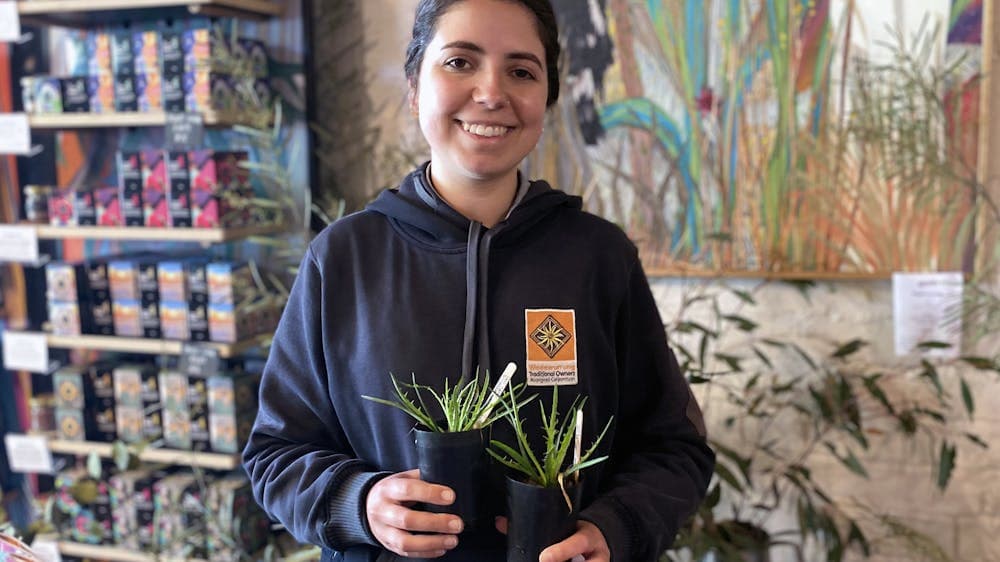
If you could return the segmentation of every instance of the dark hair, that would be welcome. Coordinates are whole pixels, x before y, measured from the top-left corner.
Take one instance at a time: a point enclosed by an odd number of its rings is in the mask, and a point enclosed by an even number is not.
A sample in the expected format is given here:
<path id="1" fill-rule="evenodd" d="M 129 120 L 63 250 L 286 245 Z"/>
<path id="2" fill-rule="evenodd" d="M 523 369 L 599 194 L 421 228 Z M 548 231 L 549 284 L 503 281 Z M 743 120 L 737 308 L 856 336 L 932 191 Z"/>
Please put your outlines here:
<path id="1" fill-rule="evenodd" d="M 419 72 L 427 46 L 433 38 L 438 20 L 451 6 L 465 0 L 420 0 L 416 11 L 411 40 L 407 48 L 404 68 L 406 76 L 411 85 L 416 85 Z M 536 20 L 536 28 L 544 48 L 547 71 L 548 95 L 546 105 L 551 107 L 558 99 L 560 85 L 558 63 L 560 52 L 557 21 L 549 0 L 504 0 L 522 5 L 532 12 Z"/>

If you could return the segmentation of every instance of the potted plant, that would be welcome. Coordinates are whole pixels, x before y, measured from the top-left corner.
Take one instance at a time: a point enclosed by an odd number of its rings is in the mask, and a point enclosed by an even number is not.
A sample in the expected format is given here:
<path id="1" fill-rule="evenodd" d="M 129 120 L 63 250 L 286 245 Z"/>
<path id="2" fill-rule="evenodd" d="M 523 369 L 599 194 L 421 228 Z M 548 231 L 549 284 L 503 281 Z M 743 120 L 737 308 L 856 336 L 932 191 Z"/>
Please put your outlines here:
<path id="1" fill-rule="evenodd" d="M 439 393 L 434 388 L 417 383 L 414 376 L 411 383 L 401 383 L 390 374 L 396 398 L 389 400 L 368 396 L 362 398 L 399 409 L 415 420 L 418 425 L 414 430 L 419 470 L 422 480 L 450 487 L 455 493 L 455 502 L 447 507 L 428 504 L 423 508 L 429 511 L 452 513 L 461 517 L 467 529 L 477 526 L 480 501 L 480 489 L 487 476 L 487 462 L 484 430 L 496 420 L 506 415 L 510 407 L 529 403 L 535 396 L 522 400 L 519 396 L 523 385 L 513 386 L 508 383 L 517 367 L 510 362 L 495 387 L 491 388 L 488 374 L 482 377 L 478 375 L 470 379 L 461 378 L 454 386 L 445 378 L 443 391 Z M 426 401 L 422 392 L 429 394 L 434 401 Z"/>
<path id="2" fill-rule="evenodd" d="M 508 549 L 507 562 L 536 562 L 542 550 L 568 537 L 574 532 L 580 501 L 580 470 L 607 460 L 607 456 L 591 458 L 610 426 L 611 419 L 585 453 L 581 450 L 583 407 L 587 398 L 575 397 L 565 417 L 560 418 L 558 407 L 558 388 L 547 411 L 541 403 L 542 452 L 537 455 L 524 428 L 519 404 L 509 397 L 505 415 L 514 430 L 514 446 L 492 439 L 488 453 L 497 461 L 517 474 L 517 478 L 508 476 L 506 481 L 509 522 L 507 532 Z M 575 450 L 571 462 L 567 462 L 571 446 Z"/>

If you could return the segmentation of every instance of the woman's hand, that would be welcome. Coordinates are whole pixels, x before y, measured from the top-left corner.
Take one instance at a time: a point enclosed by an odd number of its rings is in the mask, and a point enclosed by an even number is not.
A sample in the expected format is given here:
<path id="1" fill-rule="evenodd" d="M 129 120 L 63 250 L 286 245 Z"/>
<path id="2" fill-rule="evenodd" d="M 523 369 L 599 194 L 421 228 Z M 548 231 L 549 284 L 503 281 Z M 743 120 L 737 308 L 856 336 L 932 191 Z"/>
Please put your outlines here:
<path id="1" fill-rule="evenodd" d="M 543 550 L 540 556 L 540 562 L 611 562 L 610 549 L 602 532 L 593 524 L 587 521 L 579 520 L 577 524 L 577 531 L 567 539 Z M 496 529 L 503 534 L 507 534 L 508 520 L 504 517 L 496 517 Z"/>
<path id="2" fill-rule="evenodd" d="M 414 469 L 386 477 L 375 484 L 369 492 L 366 501 L 366 513 L 373 535 L 385 548 L 403 557 L 430 558 L 438 557 L 458 545 L 457 534 L 463 530 L 463 522 L 457 515 L 441 514 L 414 510 L 409 508 L 415 501 L 439 505 L 450 505 L 455 500 L 455 494 L 450 488 L 425 482 L 419 479 L 419 470 Z M 431 534 L 413 534 L 416 532 Z"/>

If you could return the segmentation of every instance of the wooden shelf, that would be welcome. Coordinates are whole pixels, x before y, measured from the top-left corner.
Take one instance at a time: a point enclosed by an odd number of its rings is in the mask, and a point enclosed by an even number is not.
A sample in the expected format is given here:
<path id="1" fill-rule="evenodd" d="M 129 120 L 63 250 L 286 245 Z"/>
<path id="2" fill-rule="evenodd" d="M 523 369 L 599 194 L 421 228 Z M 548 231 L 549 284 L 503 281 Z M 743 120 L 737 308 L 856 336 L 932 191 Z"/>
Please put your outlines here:
<path id="1" fill-rule="evenodd" d="M 184 345 L 189 344 L 212 347 L 217 350 L 220 358 L 228 358 L 237 356 L 249 349 L 259 346 L 271 335 L 263 334 L 247 340 L 231 344 L 212 342 L 185 342 L 181 341 L 111 336 L 86 335 L 74 336 L 56 335 L 22 331 L 18 333 L 29 335 L 44 335 L 48 346 L 53 348 L 64 349 L 86 349 L 90 350 L 157 355 L 181 355 Z"/>
<path id="2" fill-rule="evenodd" d="M 76 129 L 99 128 L 140 127 L 161 127 L 166 124 L 167 116 L 166 112 L 160 111 L 150 112 L 92 113 L 72 113 L 28 114 L 29 126 L 33 129 Z M 240 114 L 209 111 L 203 113 L 203 125 L 208 126 L 214 126 L 223 127 L 246 123 L 248 119 L 241 119 Z M 27 0 L 33 4 L 34 0 Z"/>
<path id="3" fill-rule="evenodd" d="M 17 2 L 21 19 L 28 23 L 74 27 L 81 27 L 125 21 L 144 21 L 200 15 L 214 17 L 234 17 L 254 19 L 262 19 L 281 15 L 284 11 L 283 1 L 275 0 L 25 0 Z"/>
<path id="4" fill-rule="evenodd" d="M 35 227 L 39 239 L 86 239 L 176 242 L 195 242 L 207 244 L 224 242 L 242 239 L 253 236 L 279 233 L 284 230 L 284 226 L 279 224 L 237 228 L 168 228 L 83 226 L 69 227 L 41 225 Z"/>
<path id="5" fill-rule="evenodd" d="M 215 453 L 170 449 L 146 448 L 138 456 L 141 461 L 147 462 L 197 467 L 214 470 L 232 470 L 240 467 L 240 454 Z M 54 453 L 78 455 L 83 456 L 95 452 L 101 457 L 112 458 L 112 444 L 101 442 L 73 441 L 50 439 L 48 442 L 49 450 Z"/>
<path id="6" fill-rule="evenodd" d="M 93 545 L 66 541 L 60 541 L 56 544 L 61 554 L 78 557 L 117 562 L 178 562 L 185 560 L 193 562 L 198 559 L 180 559 L 153 555 L 118 547 Z"/>

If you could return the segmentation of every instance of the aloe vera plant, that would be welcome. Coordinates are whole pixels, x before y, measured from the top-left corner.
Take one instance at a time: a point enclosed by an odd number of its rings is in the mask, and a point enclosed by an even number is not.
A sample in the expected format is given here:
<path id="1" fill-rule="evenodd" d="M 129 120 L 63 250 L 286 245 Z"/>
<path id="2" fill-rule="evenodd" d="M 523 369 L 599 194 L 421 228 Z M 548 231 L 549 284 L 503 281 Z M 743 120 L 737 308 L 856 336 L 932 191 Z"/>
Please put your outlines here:
<path id="1" fill-rule="evenodd" d="M 443 391 L 439 393 L 430 386 L 418 384 L 413 374 L 411 383 L 401 383 L 390 373 L 396 399 L 390 400 L 364 395 L 365 399 L 401 410 L 431 432 L 460 432 L 486 427 L 507 414 L 510 407 L 522 406 L 536 397 L 519 400 L 523 385 L 498 384 L 498 388 L 491 388 L 488 373 L 481 378 L 478 374 L 471 379 L 461 378 L 453 386 L 445 378 Z M 422 392 L 427 393 L 440 408 L 444 420 L 435 414 Z M 514 364 L 510 363 L 499 381 L 509 380 L 515 369 Z M 414 397 L 409 396 L 412 389 Z"/>
<path id="2" fill-rule="evenodd" d="M 611 425 L 611 418 L 588 449 L 577 456 L 568 467 L 563 468 L 577 432 L 575 423 L 586 401 L 585 397 L 576 397 L 568 411 L 573 414 L 561 419 L 558 410 L 558 392 L 554 392 L 552 401 L 547 411 L 543 404 L 539 404 L 542 424 L 543 450 L 539 456 L 532 448 L 520 414 L 521 405 L 508 398 L 504 414 L 513 427 L 515 442 L 513 446 L 491 439 L 491 448 L 486 451 L 500 463 L 524 476 L 528 482 L 544 487 L 565 487 L 565 479 L 575 475 L 578 480 L 580 470 L 607 460 L 607 456 L 591 458 Z"/>

